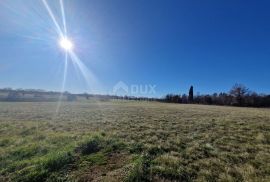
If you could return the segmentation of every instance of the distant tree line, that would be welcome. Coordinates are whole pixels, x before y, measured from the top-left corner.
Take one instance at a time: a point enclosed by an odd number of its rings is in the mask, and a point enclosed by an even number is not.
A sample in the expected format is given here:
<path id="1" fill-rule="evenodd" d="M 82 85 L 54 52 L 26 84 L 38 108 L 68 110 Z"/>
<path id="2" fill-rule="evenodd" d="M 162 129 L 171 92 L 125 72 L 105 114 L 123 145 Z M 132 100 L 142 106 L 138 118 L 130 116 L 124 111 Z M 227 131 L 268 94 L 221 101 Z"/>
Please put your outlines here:
<path id="1" fill-rule="evenodd" d="M 93 100 L 93 99 L 101 101 L 116 100 L 124 100 L 145 101 L 160 101 L 161 99 L 145 97 L 125 96 L 108 95 L 94 94 L 83 93 L 81 94 L 73 94 L 66 91 L 61 93 L 61 92 L 48 91 L 37 89 L 21 89 L 3 88 L 5 89 L 0 89 L 0 101 L 11 102 L 56 102 L 60 100 L 65 101 L 87 100 Z"/>
<path id="2" fill-rule="evenodd" d="M 15 102 L 21 101 L 34 102 L 52 101 L 52 102 L 61 100 L 66 101 L 86 100 L 95 99 L 102 101 L 113 100 L 123 100 L 146 101 L 155 101 L 171 103 L 196 104 L 219 105 L 235 106 L 250 107 L 270 107 L 270 95 L 264 94 L 258 94 L 255 92 L 250 91 L 247 87 L 241 84 L 235 84 L 228 93 L 223 92 L 219 93 L 209 94 L 199 95 L 201 94 L 194 95 L 194 89 L 192 85 L 190 88 L 188 94 L 168 94 L 162 98 L 156 98 L 128 96 L 105 95 L 84 93 L 80 94 L 72 94 L 68 92 L 58 92 L 48 91 L 37 89 L 14 89 L 8 88 L 0 89 L 0 101 Z"/>
<path id="3" fill-rule="evenodd" d="M 183 94 L 184 95 L 178 94 L 167 94 L 163 99 L 164 102 L 175 103 L 188 103 L 197 104 L 218 105 L 236 106 L 249 107 L 270 107 L 270 95 L 262 94 L 258 94 L 255 92 L 250 91 L 247 87 L 242 84 L 235 84 L 228 93 L 223 92 L 219 93 L 199 95 L 193 95 L 193 86 L 191 86 L 189 91 L 189 95 Z"/>
<path id="4" fill-rule="evenodd" d="M 21 89 L 3 88 L 5 89 L 0 89 L 0 101 L 13 102 L 44 102 L 42 101 L 50 102 L 59 101 L 59 99 L 61 99 L 65 101 L 75 101 L 77 96 L 68 92 L 62 92 L 64 93 L 59 92 L 47 91 L 39 89 Z"/>

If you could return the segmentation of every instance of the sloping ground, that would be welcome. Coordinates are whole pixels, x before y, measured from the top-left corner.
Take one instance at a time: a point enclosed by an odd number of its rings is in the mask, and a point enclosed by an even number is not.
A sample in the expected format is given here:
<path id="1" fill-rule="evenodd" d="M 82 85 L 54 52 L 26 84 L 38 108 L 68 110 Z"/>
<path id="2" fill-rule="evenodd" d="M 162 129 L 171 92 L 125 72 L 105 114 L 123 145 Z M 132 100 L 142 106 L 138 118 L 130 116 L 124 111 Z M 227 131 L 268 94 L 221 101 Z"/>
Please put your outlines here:
<path id="1" fill-rule="evenodd" d="M 150 181 L 270 181 L 270 109 L 264 109 L 193 105 L 167 104 L 152 102 L 118 101 L 110 102 L 84 102 L 64 103 L 57 116 L 55 113 L 56 103 L 0 103 L 0 172 L 1 176 L 0 181 L 57 181 Z"/>
<path id="2" fill-rule="evenodd" d="M 28 140 L 26 146 L 15 148 L 10 153 L 6 153 L 1 156 L 1 181 L 71 181 L 103 181 L 106 179 L 114 179 L 114 181 L 124 181 L 130 179 L 130 175 L 135 169 L 135 162 L 138 156 L 130 153 L 127 145 L 116 139 L 108 138 L 103 135 L 93 134 L 95 135 L 84 137 L 79 144 L 71 140 L 70 139 L 69 144 L 61 145 L 61 141 L 59 141 L 59 146 L 54 150 L 52 146 L 48 146 L 33 144 L 36 147 L 30 147 L 29 142 L 34 143 L 35 141 Z"/>

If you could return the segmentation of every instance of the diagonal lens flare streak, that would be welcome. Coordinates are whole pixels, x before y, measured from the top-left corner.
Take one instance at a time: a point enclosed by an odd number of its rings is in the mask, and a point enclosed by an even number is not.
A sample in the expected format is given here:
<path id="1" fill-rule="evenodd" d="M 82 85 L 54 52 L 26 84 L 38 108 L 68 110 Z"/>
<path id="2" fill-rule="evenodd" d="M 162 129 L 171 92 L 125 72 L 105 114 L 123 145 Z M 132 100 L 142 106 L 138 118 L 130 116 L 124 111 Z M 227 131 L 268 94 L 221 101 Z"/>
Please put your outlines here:
<path id="1" fill-rule="evenodd" d="M 78 69 L 82 75 L 85 81 L 86 81 L 87 87 L 90 91 L 93 91 L 94 86 L 97 86 L 98 84 L 97 80 L 95 76 L 84 64 L 76 54 L 72 51 L 69 52 L 71 62 L 72 62 L 75 68 L 79 68 Z M 100 104 L 98 100 L 94 100 L 98 105 L 99 107 L 100 105 Z"/>
<path id="2" fill-rule="evenodd" d="M 93 73 L 91 72 L 90 71 L 84 64 L 76 54 L 72 51 L 69 52 L 69 53 L 71 60 L 73 63 L 79 70 L 82 74 L 89 88 L 91 88 L 91 83 L 96 84 L 96 80 L 97 81 Z"/>
<path id="3" fill-rule="evenodd" d="M 56 113 L 58 113 L 61 105 L 62 103 L 63 95 L 65 88 L 66 79 L 67 75 L 68 61 L 68 54 L 66 51 L 65 56 L 64 68 L 63 79 L 62 84 L 61 91 L 57 106 L 56 111 Z"/>
<path id="4" fill-rule="evenodd" d="M 56 27 L 57 31 L 59 35 L 59 36 L 63 38 L 64 36 L 64 35 L 58 23 L 57 22 L 55 17 L 54 14 L 53 14 L 51 9 L 48 4 L 46 0 L 42 0 L 43 3 L 45 7 L 53 21 Z"/>
<path id="5" fill-rule="evenodd" d="M 59 0 L 61 9 L 62 18 L 64 31 L 65 35 L 67 34 L 66 21 L 66 19 L 64 7 L 63 0 Z"/>

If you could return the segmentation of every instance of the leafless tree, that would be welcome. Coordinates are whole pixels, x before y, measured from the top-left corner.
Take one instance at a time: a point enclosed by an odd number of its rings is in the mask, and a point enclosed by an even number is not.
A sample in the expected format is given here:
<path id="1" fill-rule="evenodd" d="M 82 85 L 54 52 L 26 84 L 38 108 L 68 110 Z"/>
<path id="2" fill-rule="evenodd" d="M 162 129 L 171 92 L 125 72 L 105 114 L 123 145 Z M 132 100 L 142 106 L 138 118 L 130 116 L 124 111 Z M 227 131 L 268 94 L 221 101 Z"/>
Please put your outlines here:
<path id="1" fill-rule="evenodd" d="M 235 84 L 230 91 L 230 94 L 236 99 L 237 105 L 242 106 L 243 106 L 244 102 L 243 104 L 244 98 L 245 96 L 248 91 L 248 88 L 242 84 Z"/>

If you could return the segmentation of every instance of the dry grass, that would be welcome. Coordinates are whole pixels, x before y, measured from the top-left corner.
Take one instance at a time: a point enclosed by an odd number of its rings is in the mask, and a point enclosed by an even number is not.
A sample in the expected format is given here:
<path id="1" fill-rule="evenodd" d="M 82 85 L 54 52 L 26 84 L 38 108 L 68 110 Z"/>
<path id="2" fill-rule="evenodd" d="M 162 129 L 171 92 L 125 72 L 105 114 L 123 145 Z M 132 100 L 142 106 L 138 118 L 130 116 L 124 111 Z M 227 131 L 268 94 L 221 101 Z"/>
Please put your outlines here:
<path id="1" fill-rule="evenodd" d="M 0 103 L 0 148 L 1 162 L 0 169 L 1 175 L 0 180 L 26 181 L 43 180 L 50 179 L 75 180 L 91 180 L 101 181 L 113 177 L 116 181 L 123 180 L 180 181 L 270 181 L 270 109 L 245 108 L 193 105 L 169 104 L 150 102 L 122 101 L 110 101 L 108 102 L 84 102 L 64 103 L 58 115 L 55 114 L 56 103 Z M 100 139 L 96 142 L 101 146 L 98 150 L 86 155 L 81 154 L 76 149 L 81 146 L 83 142 L 93 140 L 93 135 L 98 135 Z M 114 156 L 119 156 L 121 163 L 114 162 Z M 88 176 L 90 172 L 98 175 Z M 113 162 L 115 167 L 110 168 Z"/>

